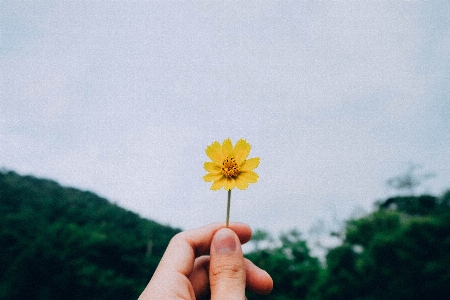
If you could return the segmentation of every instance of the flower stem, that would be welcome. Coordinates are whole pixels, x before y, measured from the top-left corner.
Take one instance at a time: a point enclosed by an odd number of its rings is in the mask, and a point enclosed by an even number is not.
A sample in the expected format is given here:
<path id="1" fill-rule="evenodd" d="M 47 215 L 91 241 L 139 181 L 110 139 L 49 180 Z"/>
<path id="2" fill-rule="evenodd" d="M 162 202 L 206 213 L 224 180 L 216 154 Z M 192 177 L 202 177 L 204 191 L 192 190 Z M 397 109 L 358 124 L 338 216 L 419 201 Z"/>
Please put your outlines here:
<path id="1" fill-rule="evenodd" d="M 226 221 L 226 225 L 227 229 L 229 227 L 229 223 L 230 209 L 230 204 L 231 200 L 230 202 L 231 196 L 231 190 L 228 190 L 228 194 L 227 209 Z"/>

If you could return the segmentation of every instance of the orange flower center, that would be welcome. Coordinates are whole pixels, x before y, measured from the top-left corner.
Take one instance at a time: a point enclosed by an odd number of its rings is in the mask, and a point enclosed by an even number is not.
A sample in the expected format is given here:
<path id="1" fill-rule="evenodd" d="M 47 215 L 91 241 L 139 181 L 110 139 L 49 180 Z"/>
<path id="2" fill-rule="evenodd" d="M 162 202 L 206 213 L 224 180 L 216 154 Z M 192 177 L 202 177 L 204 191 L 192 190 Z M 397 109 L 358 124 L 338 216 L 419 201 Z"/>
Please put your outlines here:
<path id="1" fill-rule="evenodd" d="M 223 161 L 222 166 L 222 172 L 227 178 L 236 177 L 239 173 L 239 167 L 236 162 L 234 158 L 228 158 L 228 157 Z"/>

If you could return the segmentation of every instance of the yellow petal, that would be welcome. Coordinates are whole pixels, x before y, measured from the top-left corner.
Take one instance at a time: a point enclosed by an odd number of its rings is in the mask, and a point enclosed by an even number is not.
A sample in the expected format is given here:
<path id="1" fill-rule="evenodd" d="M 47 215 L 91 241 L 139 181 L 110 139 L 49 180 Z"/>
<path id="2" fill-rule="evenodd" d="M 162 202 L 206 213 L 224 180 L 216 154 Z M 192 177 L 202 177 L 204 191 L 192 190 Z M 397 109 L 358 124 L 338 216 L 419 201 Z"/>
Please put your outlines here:
<path id="1" fill-rule="evenodd" d="M 256 158 L 251 158 L 243 162 L 240 166 L 240 168 L 241 172 L 250 171 L 254 169 L 258 166 L 260 162 L 260 158 L 258 157 L 254 157 Z M 220 165 L 219 168 L 220 170 Z"/>
<path id="2" fill-rule="evenodd" d="M 229 138 L 225 140 L 224 141 L 222 145 L 222 152 L 223 158 L 224 160 L 226 156 L 227 157 L 231 157 L 233 148 L 232 145 L 231 139 Z M 223 160 L 220 162 L 221 164 Z"/>
<path id="3" fill-rule="evenodd" d="M 212 173 L 214 172 L 210 173 L 209 173 L 203 176 L 204 181 L 208 182 L 215 181 L 216 181 L 221 178 L 224 177 L 222 173 L 220 172 Z"/>
<path id="4" fill-rule="evenodd" d="M 238 177 L 243 177 L 240 179 L 248 181 L 250 183 L 255 183 L 257 182 L 259 177 L 256 172 L 252 171 L 246 171 L 239 174 Z"/>
<path id="5" fill-rule="evenodd" d="M 245 177 L 242 177 L 238 176 L 235 180 L 236 183 L 236 187 L 241 190 L 245 190 L 248 187 L 249 183 L 248 181 L 243 178 Z"/>
<path id="6" fill-rule="evenodd" d="M 222 148 L 219 142 L 216 141 L 214 142 L 206 148 L 206 153 L 209 158 L 214 162 L 218 164 L 220 164 L 223 162 L 222 149 Z"/>
<path id="7" fill-rule="evenodd" d="M 235 179 L 233 178 L 226 178 L 226 181 L 224 185 L 225 190 L 232 190 L 235 186 Z"/>
<path id="8" fill-rule="evenodd" d="M 221 177 L 221 178 L 213 182 L 213 183 L 210 189 L 213 190 L 220 190 L 224 185 L 226 181 L 226 178 L 225 177 Z"/>
<path id="9" fill-rule="evenodd" d="M 218 164 L 214 162 L 205 162 L 204 165 L 204 169 L 209 172 L 220 172 L 221 170 L 221 165 Z"/>
<path id="10" fill-rule="evenodd" d="M 235 158 L 238 165 L 245 161 L 249 154 L 251 149 L 251 145 L 244 140 L 245 139 L 240 139 L 236 144 L 233 150 L 233 157 Z"/>

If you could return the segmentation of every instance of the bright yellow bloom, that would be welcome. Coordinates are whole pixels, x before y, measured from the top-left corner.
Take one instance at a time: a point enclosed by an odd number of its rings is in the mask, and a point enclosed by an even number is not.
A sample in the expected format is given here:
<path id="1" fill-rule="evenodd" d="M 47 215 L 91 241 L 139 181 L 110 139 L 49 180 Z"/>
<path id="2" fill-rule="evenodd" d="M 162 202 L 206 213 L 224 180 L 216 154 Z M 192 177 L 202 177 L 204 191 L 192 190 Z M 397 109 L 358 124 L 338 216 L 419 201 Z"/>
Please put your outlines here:
<path id="1" fill-rule="evenodd" d="M 202 178 L 207 182 L 213 182 L 210 190 L 220 190 L 222 187 L 226 190 L 232 190 L 235 186 L 241 190 L 247 189 L 249 183 L 256 183 L 259 177 L 256 172 L 252 171 L 259 166 L 260 158 L 258 157 L 247 159 L 251 149 L 251 146 L 243 139 L 239 140 L 233 148 L 231 140 L 229 138 L 224 141 L 222 145 L 218 142 L 214 142 L 206 148 L 206 155 L 213 161 L 204 163 L 204 168 L 208 173 Z"/>

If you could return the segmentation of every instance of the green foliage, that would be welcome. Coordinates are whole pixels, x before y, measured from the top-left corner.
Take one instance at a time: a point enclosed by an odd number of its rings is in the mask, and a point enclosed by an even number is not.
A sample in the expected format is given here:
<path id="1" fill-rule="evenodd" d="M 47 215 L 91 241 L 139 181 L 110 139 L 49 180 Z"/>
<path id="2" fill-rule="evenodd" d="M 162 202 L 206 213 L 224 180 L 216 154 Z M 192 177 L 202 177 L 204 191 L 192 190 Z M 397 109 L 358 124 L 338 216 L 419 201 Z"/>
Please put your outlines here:
<path id="1" fill-rule="evenodd" d="M 2 172 L 0 178 L 0 245 L 0 299 L 136 299 L 144 288 L 155 269 L 171 237 L 179 231 L 141 218 L 136 214 L 125 210 L 92 193 L 70 188 L 65 188 L 52 181 L 39 179 L 29 176 L 20 176 L 13 172 Z"/>
<path id="2" fill-rule="evenodd" d="M 303 299 L 308 293 L 317 278 L 320 268 L 318 259 L 310 256 L 309 250 L 305 241 L 301 239 L 300 233 L 296 229 L 284 234 L 279 237 L 281 245 L 260 250 L 257 246 L 255 250 L 247 255 L 249 259 L 272 275 L 274 282 L 274 289 L 270 295 L 266 296 L 260 296 L 250 293 L 247 296 L 249 300 L 254 299 L 274 299 L 278 300 L 291 299 Z M 261 243 L 261 238 L 265 237 L 268 243 L 273 242 L 269 235 L 260 230 L 256 240 Z"/>
<path id="3" fill-rule="evenodd" d="M 342 245 L 330 250 L 326 258 L 327 267 L 315 289 L 316 299 L 362 299 L 366 300 L 385 299 L 447 299 L 450 292 L 450 287 L 448 283 L 450 279 L 450 208 L 443 199 L 426 195 L 418 197 L 398 197 L 389 199 L 380 205 L 379 210 L 363 218 L 348 221 L 345 240 Z"/>
<path id="4" fill-rule="evenodd" d="M 305 242 L 300 239 L 300 234 L 296 231 L 280 236 L 281 246 L 262 249 L 258 246 L 248 257 L 271 274 L 274 281 L 274 290 L 270 295 L 262 297 L 249 294 L 249 299 L 357 300 L 447 299 L 450 292 L 450 212 L 450 190 L 440 198 L 428 195 L 390 198 L 379 204 L 378 210 L 364 217 L 347 221 L 343 243 L 327 252 L 325 265 L 321 266 L 316 259 L 310 256 Z M 261 244 L 266 236 L 263 231 L 257 235 L 257 245 Z"/>

